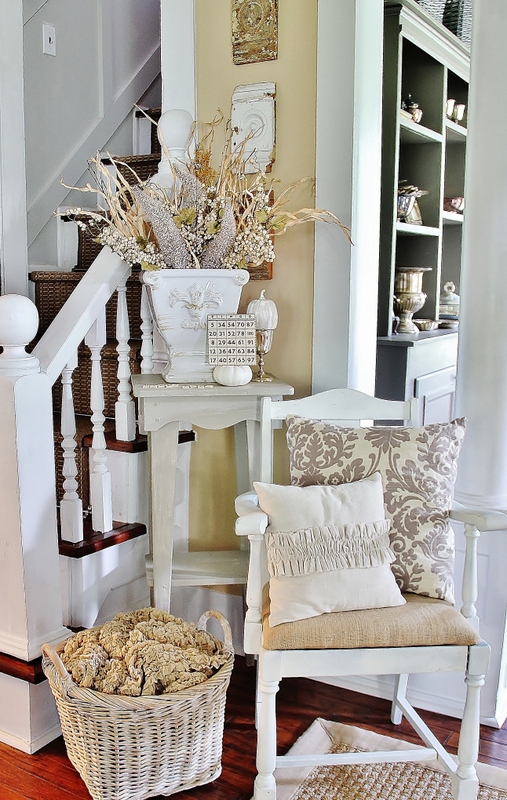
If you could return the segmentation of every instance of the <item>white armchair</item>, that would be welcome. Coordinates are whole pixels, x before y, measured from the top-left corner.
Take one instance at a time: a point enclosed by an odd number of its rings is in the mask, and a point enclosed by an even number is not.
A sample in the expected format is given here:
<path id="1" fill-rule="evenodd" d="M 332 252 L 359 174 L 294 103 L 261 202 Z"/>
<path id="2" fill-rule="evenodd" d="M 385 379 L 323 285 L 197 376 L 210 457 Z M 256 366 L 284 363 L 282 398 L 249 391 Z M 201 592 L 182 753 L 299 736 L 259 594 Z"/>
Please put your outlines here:
<path id="1" fill-rule="evenodd" d="M 245 653 L 258 656 L 257 765 L 254 800 L 276 800 L 275 768 L 351 762 L 351 755 L 277 756 L 276 695 L 281 678 L 396 674 L 391 720 L 398 725 L 404 715 L 426 745 L 416 750 L 354 754 L 354 763 L 437 759 L 451 775 L 454 800 L 476 800 L 478 788 L 476 769 L 479 735 L 479 696 L 489 660 L 489 646 L 478 636 L 477 599 L 477 541 L 480 531 L 507 529 L 507 516 L 500 512 L 448 508 L 464 424 L 460 422 L 422 429 L 390 426 L 394 421 L 413 423 L 417 418 L 416 402 L 392 403 L 349 390 L 332 390 L 305 399 L 275 402 L 263 400 L 262 482 L 256 485 L 257 492 L 238 497 L 236 533 L 250 541 L 250 562 L 246 594 Z M 468 684 L 457 759 L 450 756 L 405 697 L 410 674 L 461 670 Z M 271 485 L 272 421 L 288 419 L 292 488 Z M 452 545 L 449 517 L 464 523 L 466 549 L 461 612 L 454 608 L 448 555 Z M 384 537 L 386 522 L 379 518 L 377 493 L 380 484 L 391 527 L 391 546 L 397 561 L 389 568 L 393 555 Z M 389 427 L 339 428 L 334 421 L 341 426 L 366 420 L 389 420 Z M 394 571 L 404 594 L 390 582 Z M 413 537 L 403 544 L 403 525 Z M 323 554 L 331 540 L 331 561 Z M 358 536 L 365 547 L 357 557 Z M 414 518 L 422 532 L 413 528 Z"/>

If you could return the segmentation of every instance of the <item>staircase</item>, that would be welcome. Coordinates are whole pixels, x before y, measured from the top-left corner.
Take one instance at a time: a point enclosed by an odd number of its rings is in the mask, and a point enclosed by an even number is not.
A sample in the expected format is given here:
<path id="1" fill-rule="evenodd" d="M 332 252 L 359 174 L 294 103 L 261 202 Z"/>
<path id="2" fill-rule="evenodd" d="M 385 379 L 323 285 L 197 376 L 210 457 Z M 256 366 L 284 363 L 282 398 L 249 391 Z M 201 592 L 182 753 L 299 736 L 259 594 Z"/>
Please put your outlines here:
<path id="1" fill-rule="evenodd" d="M 127 610 L 149 602 L 149 589 L 146 580 L 144 559 L 147 551 L 148 497 L 148 470 L 147 439 L 136 429 L 137 410 L 130 392 L 129 375 L 142 372 L 143 326 L 141 310 L 143 291 L 138 272 L 134 272 L 106 303 L 103 340 L 80 342 L 76 357 L 53 383 L 54 441 L 59 530 L 59 549 L 64 587 L 64 623 L 75 627 L 90 626 L 120 610 Z M 95 263 L 103 249 L 78 227 L 78 243 L 75 266 L 71 272 L 41 270 L 30 273 L 40 320 L 37 340 L 43 341 L 59 313 L 65 314 L 66 304 L 89 271 L 96 269 Z M 132 169 L 145 181 L 157 171 L 161 156 L 155 126 L 152 126 L 152 153 L 147 155 L 119 156 L 119 168 L 128 182 L 132 177 Z M 102 485 L 102 463 L 111 475 L 111 500 L 101 498 L 99 505 L 111 503 L 110 524 L 106 523 L 107 513 L 103 508 L 94 516 L 92 483 L 95 479 L 107 495 L 108 477 Z M 117 431 L 118 405 L 124 422 L 128 416 L 134 424 L 126 424 L 129 430 Z M 180 434 L 181 444 L 195 438 L 192 431 Z M 148 113 L 154 120 L 158 119 L 160 111 L 152 108 Z M 93 388 L 94 374 L 101 386 Z"/>

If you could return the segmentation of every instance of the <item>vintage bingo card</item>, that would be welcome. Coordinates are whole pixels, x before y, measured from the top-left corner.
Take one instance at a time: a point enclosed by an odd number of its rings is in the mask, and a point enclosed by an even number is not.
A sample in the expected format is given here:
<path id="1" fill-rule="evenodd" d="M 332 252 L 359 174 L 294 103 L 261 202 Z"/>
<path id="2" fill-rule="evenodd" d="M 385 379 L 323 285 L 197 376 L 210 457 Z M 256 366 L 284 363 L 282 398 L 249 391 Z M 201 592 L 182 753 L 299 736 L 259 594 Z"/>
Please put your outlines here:
<path id="1" fill-rule="evenodd" d="M 233 365 L 237 366 L 244 365 L 256 365 L 256 339 L 255 316 L 247 314 L 209 314 L 207 318 L 208 353 L 209 364 L 213 366 Z"/>

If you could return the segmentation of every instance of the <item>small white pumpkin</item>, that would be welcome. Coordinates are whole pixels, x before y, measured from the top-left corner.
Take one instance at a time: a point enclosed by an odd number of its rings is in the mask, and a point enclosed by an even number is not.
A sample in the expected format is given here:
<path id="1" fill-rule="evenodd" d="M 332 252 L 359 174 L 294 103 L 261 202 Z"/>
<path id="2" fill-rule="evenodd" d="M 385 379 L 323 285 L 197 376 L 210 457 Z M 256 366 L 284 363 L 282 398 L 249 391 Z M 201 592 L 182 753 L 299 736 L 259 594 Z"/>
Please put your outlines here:
<path id="1" fill-rule="evenodd" d="M 278 319 L 278 313 L 275 303 L 271 300 L 265 298 L 265 291 L 263 288 L 259 298 L 251 301 L 248 305 L 246 313 L 255 315 L 257 330 L 273 330 L 277 327 Z"/>
<path id="2" fill-rule="evenodd" d="M 252 371 L 250 366 L 236 365 L 215 366 L 213 373 L 213 377 L 216 382 L 222 385 L 229 386 L 240 386 L 248 384 L 252 379 Z"/>

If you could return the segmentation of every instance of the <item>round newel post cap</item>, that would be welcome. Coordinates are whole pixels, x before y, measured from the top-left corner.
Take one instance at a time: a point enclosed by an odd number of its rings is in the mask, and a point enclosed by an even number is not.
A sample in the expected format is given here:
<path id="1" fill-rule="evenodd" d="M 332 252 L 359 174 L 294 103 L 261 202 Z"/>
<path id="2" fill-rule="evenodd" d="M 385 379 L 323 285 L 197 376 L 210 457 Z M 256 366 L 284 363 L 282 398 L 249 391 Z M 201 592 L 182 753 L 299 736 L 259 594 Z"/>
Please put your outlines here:
<path id="1" fill-rule="evenodd" d="M 158 123 L 158 137 L 161 145 L 169 150 L 170 154 L 173 155 L 173 151 L 179 150 L 183 157 L 186 153 L 193 124 L 193 120 L 192 116 L 188 111 L 181 109 L 174 109 L 164 112 L 161 116 Z"/>
<path id="2" fill-rule="evenodd" d="M 26 347 L 36 336 L 39 324 L 39 316 L 37 308 L 31 300 L 25 296 L 13 294 L 8 294 L 0 297 L 0 346 L 4 348 L 0 356 L 0 373 L 14 376 L 18 376 L 40 371 L 39 359 L 26 352 Z"/>
<path id="3" fill-rule="evenodd" d="M 170 162 L 174 160 L 184 163 L 188 163 L 188 147 L 193 125 L 192 115 L 188 111 L 181 109 L 172 109 L 163 113 L 159 119 L 157 135 L 162 147 L 162 157 L 156 174 L 150 178 L 150 182 L 168 190 L 172 189 L 174 185 L 174 173 Z"/>

